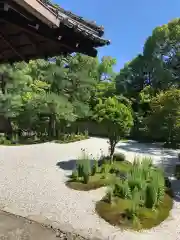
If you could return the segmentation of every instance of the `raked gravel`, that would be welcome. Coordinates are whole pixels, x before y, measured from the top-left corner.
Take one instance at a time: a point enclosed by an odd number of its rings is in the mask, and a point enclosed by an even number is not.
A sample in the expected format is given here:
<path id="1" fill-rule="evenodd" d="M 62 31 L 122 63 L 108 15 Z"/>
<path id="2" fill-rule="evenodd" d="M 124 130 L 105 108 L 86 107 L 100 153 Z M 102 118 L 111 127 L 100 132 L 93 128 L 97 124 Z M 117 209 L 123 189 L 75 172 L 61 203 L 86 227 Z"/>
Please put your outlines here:
<path id="1" fill-rule="evenodd" d="M 110 225 L 98 216 L 95 212 L 95 203 L 103 197 L 106 189 L 104 188 L 87 192 L 82 192 L 69 189 L 64 184 L 71 171 L 66 169 L 67 165 L 65 161 L 74 160 L 81 154 L 81 148 L 85 148 L 87 152 L 96 156 L 100 154 L 100 148 L 107 154 L 108 145 L 106 139 L 95 138 L 91 138 L 77 143 L 62 144 L 48 143 L 24 146 L 0 146 L 0 209 L 37 221 L 46 225 L 50 224 L 54 227 L 59 228 L 64 231 L 72 231 L 85 237 L 90 238 L 94 237 L 104 240 L 137 240 L 180 240 L 180 201 L 174 201 L 174 206 L 170 217 L 159 226 L 150 230 L 139 233 L 130 231 L 122 231 Z M 170 175 L 176 158 L 176 151 L 172 150 L 163 150 L 153 145 L 144 145 L 129 141 L 120 143 L 116 150 L 125 153 L 130 161 L 133 160 L 134 155 L 148 155 L 152 156 L 156 164 L 161 164 L 162 160 L 167 161 L 165 168 L 169 170 Z M 174 181 L 174 186 L 178 192 L 179 181 Z M 61 167 L 57 166 L 57 162 L 65 162 Z"/>

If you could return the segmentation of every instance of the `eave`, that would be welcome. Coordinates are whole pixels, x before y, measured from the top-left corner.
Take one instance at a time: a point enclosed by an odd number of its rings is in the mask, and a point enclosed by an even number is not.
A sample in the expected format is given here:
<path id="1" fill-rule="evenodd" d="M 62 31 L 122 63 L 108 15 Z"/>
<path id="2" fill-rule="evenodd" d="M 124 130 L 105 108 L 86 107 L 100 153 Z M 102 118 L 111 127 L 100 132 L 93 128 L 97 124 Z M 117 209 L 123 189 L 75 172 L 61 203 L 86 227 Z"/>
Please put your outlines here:
<path id="1" fill-rule="evenodd" d="M 103 28 L 97 26 L 87 22 L 87 26 L 85 21 L 79 17 L 70 13 L 65 14 L 63 11 L 60 15 L 58 10 L 57 17 L 51 6 L 50 7 L 46 6 L 39 0 L 0 0 L 0 63 L 19 61 L 27 61 L 31 59 L 42 58 L 46 58 L 63 54 L 69 54 L 75 52 L 82 53 L 94 57 L 97 55 L 97 47 L 110 43 L 100 37 L 103 32 Z"/>

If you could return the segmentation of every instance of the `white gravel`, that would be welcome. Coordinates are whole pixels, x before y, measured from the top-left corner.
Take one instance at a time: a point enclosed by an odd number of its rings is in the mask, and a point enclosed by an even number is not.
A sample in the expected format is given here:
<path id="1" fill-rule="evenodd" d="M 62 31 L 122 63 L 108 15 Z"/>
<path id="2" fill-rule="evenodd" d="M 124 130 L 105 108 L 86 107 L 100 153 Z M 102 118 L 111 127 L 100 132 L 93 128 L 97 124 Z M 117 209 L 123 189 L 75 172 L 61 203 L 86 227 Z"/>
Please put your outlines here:
<path id="1" fill-rule="evenodd" d="M 72 171 L 63 169 L 68 167 L 67 161 L 76 159 L 81 154 L 81 148 L 85 148 L 90 153 L 96 156 L 100 153 L 100 148 L 102 148 L 106 154 L 108 148 L 107 139 L 93 138 L 79 142 L 66 144 L 59 144 L 49 143 L 33 145 L 12 147 L 0 146 L 0 209 L 35 220 L 46 224 L 50 223 L 54 226 L 66 231 L 74 231 L 86 237 L 98 237 L 104 240 L 129 240 L 133 239 L 144 240 L 180 240 L 180 200 L 176 200 L 170 217 L 159 226 L 153 229 L 139 233 L 127 231 L 122 231 L 108 224 L 95 213 L 95 202 L 99 200 L 104 196 L 105 192 L 104 188 L 87 192 L 81 192 L 72 190 L 66 187 L 64 183 L 67 179 L 67 175 Z M 157 164 L 161 163 L 161 159 L 164 158 L 165 167 L 170 175 L 173 168 L 170 166 L 175 163 L 176 151 L 172 150 L 163 150 L 151 145 L 147 146 L 130 141 L 125 143 L 120 143 L 116 150 L 125 153 L 131 161 L 135 154 L 148 154 L 152 156 Z M 173 185 L 178 195 L 179 181 L 174 181 Z M 55 164 L 61 162 L 61 168 Z"/>

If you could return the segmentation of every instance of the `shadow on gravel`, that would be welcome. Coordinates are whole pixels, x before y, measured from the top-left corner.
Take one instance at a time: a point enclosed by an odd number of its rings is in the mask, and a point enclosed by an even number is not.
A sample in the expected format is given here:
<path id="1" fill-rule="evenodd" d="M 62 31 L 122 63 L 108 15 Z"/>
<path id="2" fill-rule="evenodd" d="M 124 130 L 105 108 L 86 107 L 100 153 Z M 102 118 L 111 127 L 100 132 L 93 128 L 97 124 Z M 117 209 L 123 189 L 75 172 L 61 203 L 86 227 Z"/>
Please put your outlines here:
<path id="1" fill-rule="evenodd" d="M 158 150 L 156 146 L 156 148 L 149 144 L 148 145 L 135 142 L 126 142 L 124 146 L 124 144 L 118 144 L 117 148 L 124 150 L 128 152 L 144 153 L 145 154 L 157 155 L 157 150 Z"/>
<path id="2" fill-rule="evenodd" d="M 173 155 L 166 155 L 164 158 L 162 155 L 161 162 L 160 161 L 158 165 L 157 163 L 157 166 L 162 167 L 167 175 L 169 177 L 173 177 L 174 175 L 175 170 L 175 166 L 177 162 L 177 156 Z"/>
<path id="3" fill-rule="evenodd" d="M 174 201 L 179 202 L 180 202 L 180 180 L 172 180 L 171 184 L 172 182 L 172 186 L 173 194 Z"/>
<path id="4" fill-rule="evenodd" d="M 117 146 L 117 148 L 124 150 L 128 152 L 133 152 L 147 154 L 154 155 L 156 156 L 160 154 L 160 150 L 162 150 L 162 148 L 161 144 L 155 143 L 145 143 L 147 144 L 137 142 L 135 141 L 128 141 L 124 143 L 119 143 Z M 163 149 L 164 153 L 170 155 L 176 155 L 175 150 L 169 149 Z"/>
<path id="5" fill-rule="evenodd" d="M 67 171 L 71 171 L 75 169 L 77 163 L 77 159 L 72 159 L 65 161 L 61 161 L 57 162 L 56 166 L 57 166 L 62 169 Z M 90 167 L 92 167 L 94 163 L 94 160 L 90 160 Z M 80 159 L 79 161 L 81 161 Z"/>
<path id="6" fill-rule="evenodd" d="M 71 160 L 64 161 L 60 161 L 55 165 L 64 170 L 65 170 L 69 171 L 75 169 L 76 165 L 76 160 L 75 159 L 71 159 Z"/>

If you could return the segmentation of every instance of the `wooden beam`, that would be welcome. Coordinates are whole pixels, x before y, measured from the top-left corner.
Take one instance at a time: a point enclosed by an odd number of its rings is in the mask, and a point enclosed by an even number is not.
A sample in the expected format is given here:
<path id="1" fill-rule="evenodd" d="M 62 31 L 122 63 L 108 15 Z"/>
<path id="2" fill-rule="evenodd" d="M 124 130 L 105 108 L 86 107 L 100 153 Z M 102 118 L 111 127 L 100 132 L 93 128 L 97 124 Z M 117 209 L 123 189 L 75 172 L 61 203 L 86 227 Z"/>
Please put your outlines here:
<path id="1" fill-rule="evenodd" d="M 34 39 L 33 35 L 28 33 L 29 32 L 24 32 L 24 36 L 27 37 L 33 47 L 36 52 L 39 52 L 37 51 L 42 52 L 43 51 L 42 46 L 41 44 L 45 43 L 45 41 L 41 41 L 39 42 Z"/>
<path id="2" fill-rule="evenodd" d="M 40 20 L 46 24 L 53 27 L 59 27 L 60 25 L 60 20 L 56 15 L 54 12 L 47 8 L 47 6 L 40 1 L 38 0 L 11 0 L 17 3 L 16 4 L 20 5 L 25 8 L 28 12 L 34 15 Z"/>
<path id="3" fill-rule="evenodd" d="M 19 53 L 10 41 L 7 36 L 5 36 L 1 31 L 0 33 L 0 37 L 9 47 L 15 54 L 16 55 L 23 61 L 24 60 L 23 56 Z"/>
<path id="4" fill-rule="evenodd" d="M 60 33 L 59 30 L 53 30 L 43 25 L 37 30 L 33 28 L 28 25 L 29 23 L 26 19 L 22 19 L 22 17 L 12 12 L 9 14 L 2 13 L 2 17 L 4 21 L 13 25 L 17 27 L 25 32 L 29 33 L 31 35 L 37 36 L 37 37 L 41 36 L 42 37 L 46 40 L 50 40 L 56 44 L 58 44 L 60 48 L 65 48 L 70 52 L 78 52 L 94 57 L 98 56 L 97 55 L 97 50 L 92 47 L 93 46 L 89 46 L 86 44 L 80 44 L 80 46 L 76 46 L 77 42 L 73 37 L 73 33 L 70 33 L 66 36 L 64 36 L 63 31 L 65 31 L 65 29 L 61 29 L 62 33 L 62 39 L 58 40 L 58 37 Z"/>
<path id="5" fill-rule="evenodd" d="M 31 55 L 26 54 L 24 57 L 24 60 L 23 61 L 29 62 L 27 61 L 36 59 L 40 58 L 38 59 L 44 59 L 49 57 L 53 57 L 55 56 L 67 54 L 65 50 L 64 52 L 62 48 L 62 51 L 56 52 L 58 51 L 52 52 L 47 56 L 44 56 L 44 53 L 39 53 L 38 55 L 34 54 L 29 54 Z M 4 60 L 4 57 L 0 55 L 0 64 L 7 63 L 11 62 L 9 63 L 19 62 L 23 60 L 21 58 L 17 56 L 15 57 L 10 57 L 12 56 L 6 57 Z M 70 53 L 72 53 L 71 51 Z"/>
<path id="6" fill-rule="evenodd" d="M 17 52 L 20 48 L 21 49 L 26 48 L 32 46 L 30 42 L 29 44 L 26 44 L 20 45 L 15 48 Z M 9 51 L 10 48 L 9 47 L 7 48 L 3 48 L 1 51 L 2 54 L 7 51 Z M 1 35 L 0 37 L 1 39 Z"/>
<path id="7" fill-rule="evenodd" d="M 42 37 L 47 40 L 50 40 L 59 44 L 60 46 L 65 47 L 71 51 L 69 52 L 75 51 L 75 46 L 72 46 L 74 42 L 73 43 L 72 39 L 68 39 L 68 43 L 65 43 L 67 42 L 62 40 L 60 41 L 58 40 L 58 36 L 56 32 L 48 27 L 47 25 L 43 24 L 41 26 L 38 30 L 34 28 L 31 26 L 30 25 L 28 20 L 23 18 L 19 15 L 13 12 L 7 13 L 2 12 L 1 14 L 2 16 L 3 21 L 7 23 L 5 24 L 10 24 L 16 27 L 21 31 L 29 33 L 31 35 L 37 36 L 38 37 Z M 69 44 L 70 43 L 72 44 Z"/>

